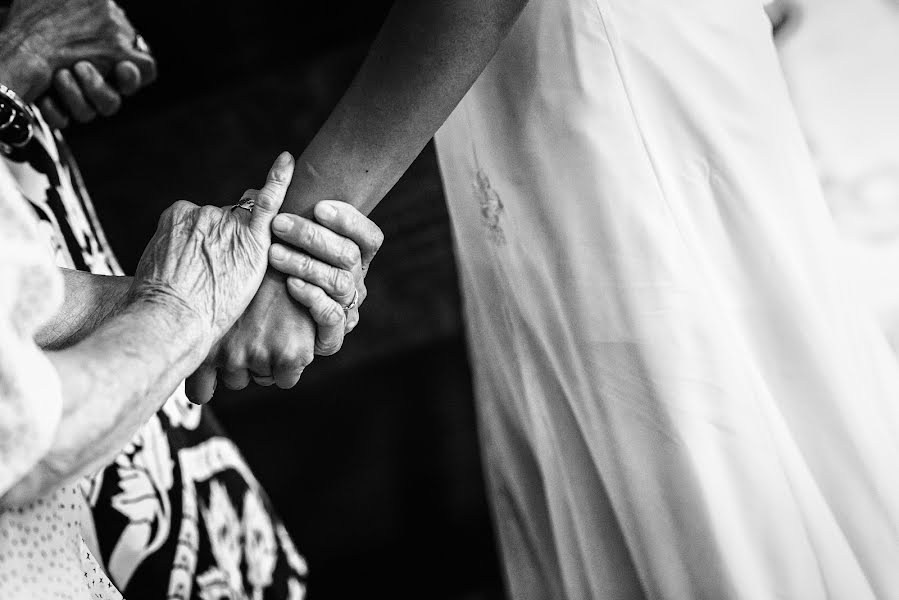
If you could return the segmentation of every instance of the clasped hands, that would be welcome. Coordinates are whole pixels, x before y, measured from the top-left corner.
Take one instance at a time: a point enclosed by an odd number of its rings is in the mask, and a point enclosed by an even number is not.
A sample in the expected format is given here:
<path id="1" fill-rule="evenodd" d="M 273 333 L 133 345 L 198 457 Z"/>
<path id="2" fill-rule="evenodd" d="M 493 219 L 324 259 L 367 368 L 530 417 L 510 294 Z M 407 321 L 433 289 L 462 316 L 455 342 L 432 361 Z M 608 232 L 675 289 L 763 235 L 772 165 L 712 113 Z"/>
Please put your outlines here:
<path id="1" fill-rule="evenodd" d="M 384 238 L 381 229 L 350 205 L 339 201 L 322 201 L 314 207 L 314 220 L 278 212 L 292 176 L 294 161 L 286 152 L 277 158 L 264 187 L 244 194 L 256 201 L 253 212 L 178 202 L 163 213 L 156 232 L 141 259 L 129 293 L 129 298 L 163 303 L 181 315 L 187 314 L 203 326 L 205 360 L 187 381 L 188 399 L 201 404 L 210 401 L 219 378 L 230 389 L 243 389 L 251 379 L 262 385 L 276 385 L 284 389 L 295 385 L 315 354 L 329 355 L 339 351 L 345 335 L 359 323 L 358 308 L 368 294 L 363 279 Z M 345 310 L 356 299 L 355 307 Z"/>

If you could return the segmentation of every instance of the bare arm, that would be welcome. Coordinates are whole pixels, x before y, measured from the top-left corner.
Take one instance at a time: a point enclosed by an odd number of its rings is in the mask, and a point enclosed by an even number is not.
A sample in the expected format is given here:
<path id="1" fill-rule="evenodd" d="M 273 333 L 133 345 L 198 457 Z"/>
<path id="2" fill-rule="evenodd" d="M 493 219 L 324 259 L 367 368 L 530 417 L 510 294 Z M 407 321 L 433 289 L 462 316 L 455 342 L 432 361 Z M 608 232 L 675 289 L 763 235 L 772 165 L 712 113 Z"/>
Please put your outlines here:
<path id="1" fill-rule="evenodd" d="M 354 81 L 317 135 L 298 160 L 298 167 L 284 204 L 283 211 L 306 215 L 317 200 L 338 199 L 351 203 L 367 213 L 383 198 L 446 119 L 486 66 L 528 0 L 397 0 Z"/>
<path id="2" fill-rule="evenodd" d="M 44 324 L 36 334 L 35 340 L 39 347 L 49 350 L 60 349 L 71 345 L 81 340 L 120 307 L 132 281 L 131 277 L 97 275 L 61 268 L 65 285 L 64 304 L 51 320 Z"/>
<path id="3" fill-rule="evenodd" d="M 81 341 L 64 350 L 43 353 L 54 368 L 62 401 L 61 417 L 49 442 L 26 466 L 27 472 L 13 472 L 8 478 L 15 482 L 0 499 L 0 508 L 24 504 L 65 483 L 96 469 L 114 456 L 161 405 L 187 375 L 194 371 L 208 354 L 213 343 L 225 333 L 250 302 L 265 273 L 271 237 L 271 222 L 280 208 L 295 163 L 286 152 L 275 163 L 251 213 L 178 202 L 163 213 L 157 231 L 144 252 L 122 308 Z M 13 406 L 27 402 L 34 389 L 22 384 L 0 386 L 0 401 L 6 393 Z M 40 359 L 29 362 L 35 373 L 23 374 L 14 361 L 3 362 L 11 382 L 19 382 L 24 375 L 51 377 L 37 371 Z M 4 270 L 11 282 L 21 278 L 16 261 Z M 5 329 L 11 339 L 24 335 L 18 327 L 8 323 Z M 38 414 L 37 419 L 50 419 L 54 416 Z M 41 352 L 28 343 L 23 348 Z"/>
<path id="4" fill-rule="evenodd" d="M 397 0 L 353 83 L 300 159 L 281 210 L 310 218 L 315 203 L 324 200 L 339 200 L 352 204 L 367 215 L 391 188 L 459 102 L 488 63 L 528 0 Z M 246 385 L 252 374 L 270 377 L 279 387 L 289 388 L 296 384 L 313 354 L 328 355 L 339 350 L 343 335 L 316 338 L 314 325 L 307 311 L 288 296 L 284 275 L 270 268 L 254 300 L 210 360 L 207 367 L 188 380 L 188 396 L 198 402 L 208 401 L 215 385 L 215 367 L 226 369 L 225 386 L 237 389 Z"/>
<path id="5" fill-rule="evenodd" d="M 93 334 L 68 349 L 46 354 L 57 371 L 63 390 L 63 414 L 51 449 L 32 470 L 0 499 L 0 507 L 18 506 L 30 502 L 74 478 L 100 467 L 125 446 L 141 425 L 149 419 L 176 387 L 201 361 L 208 349 L 208 332 L 188 309 L 165 302 L 141 300 L 131 303 L 118 315 L 99 326 Z"/>

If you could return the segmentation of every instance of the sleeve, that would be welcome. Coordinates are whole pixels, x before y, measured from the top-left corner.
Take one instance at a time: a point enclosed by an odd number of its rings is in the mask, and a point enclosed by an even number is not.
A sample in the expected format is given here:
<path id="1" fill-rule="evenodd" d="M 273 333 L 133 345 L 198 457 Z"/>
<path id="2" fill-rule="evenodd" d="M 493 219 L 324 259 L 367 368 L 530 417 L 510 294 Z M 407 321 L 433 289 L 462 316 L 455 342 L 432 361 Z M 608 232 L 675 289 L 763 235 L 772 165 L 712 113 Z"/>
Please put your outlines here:
<path id="1" fill-rule="evenodd" d="M 6 169 L 0 168 L 0 496 L 5 493 L 33 468 L 50 449 L 62 415 L 62 398 L 59 380 L 52 364 L 32 339 L 36 331 L 59 307 L 63 293 L 62 281 L 45 244 L 40 242 L 34 216 L 29 213 L 26 201 L 18 192 Z"/>

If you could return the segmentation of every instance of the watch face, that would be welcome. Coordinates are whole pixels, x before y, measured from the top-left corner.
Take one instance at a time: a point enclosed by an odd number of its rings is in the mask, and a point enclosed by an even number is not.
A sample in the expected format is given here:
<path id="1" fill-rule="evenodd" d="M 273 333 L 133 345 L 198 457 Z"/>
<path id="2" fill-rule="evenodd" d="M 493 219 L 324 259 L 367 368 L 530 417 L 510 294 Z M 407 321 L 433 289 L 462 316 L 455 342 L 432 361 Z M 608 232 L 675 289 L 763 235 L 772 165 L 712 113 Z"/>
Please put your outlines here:
<path id="1" fill-rule="evenodd" d="M 16 112 L 12 102 L 4 97 L 0 97 L 0 133 L 12 125 L 16 116 Z"/>
<path id="2" fill-rule="evenodd" d="M 17 115 L 10 127 L 0 132 L 0 137 L 7 143 L 15 147 L 20 147 L 28 143 L 31 139 L 33 135 L 33 127 L 25 115 Z"/>

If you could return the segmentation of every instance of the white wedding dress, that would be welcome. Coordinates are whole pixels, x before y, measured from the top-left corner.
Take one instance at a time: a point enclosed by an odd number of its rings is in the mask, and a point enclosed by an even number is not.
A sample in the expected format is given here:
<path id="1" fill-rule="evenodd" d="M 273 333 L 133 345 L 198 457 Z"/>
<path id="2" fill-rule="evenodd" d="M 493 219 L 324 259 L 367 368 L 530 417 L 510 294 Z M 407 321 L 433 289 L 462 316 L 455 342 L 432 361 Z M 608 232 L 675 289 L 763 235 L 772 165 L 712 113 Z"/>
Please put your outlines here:
<path id="1" fill-rule="evenodd" d="M 484 460 L 513 599 L 858 600 L 899 598 L 899 367 L 845 273 L 845 263 L 779 68 L 768 22 L 758 0 L 533 0 L 493 61 L 435 138 L 455 232 L 476 383 Z"/>

